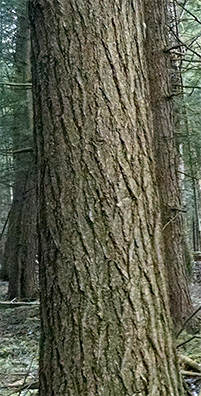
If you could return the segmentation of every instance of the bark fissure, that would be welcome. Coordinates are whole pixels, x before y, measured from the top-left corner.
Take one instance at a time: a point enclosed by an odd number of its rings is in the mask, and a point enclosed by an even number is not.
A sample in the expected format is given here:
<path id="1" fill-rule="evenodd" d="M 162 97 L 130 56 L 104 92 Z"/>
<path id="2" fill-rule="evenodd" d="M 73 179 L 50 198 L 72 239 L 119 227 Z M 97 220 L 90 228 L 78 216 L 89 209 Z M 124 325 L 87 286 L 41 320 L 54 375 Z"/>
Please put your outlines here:
<path id="1" fill-rule="evenodd" d="M 35 117 L 40 119 L 35 125 L 39 171 L 38 189 L 40 212 L 40 259 L 42 335 L 40 358 L 40 396 L 62 395 L 69 396 L 131 396 L 139 394 L 143 396 L 181 396 L 183 391 L 176 369 L 175 357 L 170 332 L 170 324 L 163 263 L 159 199 L 154 165 L 152 113 L 149 104 L 149 86 L 146 63 L 143 52 L 144 29 L 142 2 L 77 1 L 61 2 L 61 7 L 48 1 L 48 12 L 38 10 L 38 3 L 45 5 L 44 0 L 32 0 L 31 7 L 34 83 L 35 103 Z M 40 52 L 37 46 L 40 38 Z"/>
<path id="2" fill-rule="evenodd" d="M 185 260 L 187 247 L 186 247 L 182 214 L 175 216 L 175 210 L 181 209 L 181 198 L 178 174 L 178 149 L 175 138 L 175 125 L 172 101 L 167 100 L 171 87 L 170 75 L 171 65 L 169 54 L 165 53 L 164 49 L 167 47 L 167 4 L 164 0 L 159 3 L 157 1 L 153 2 L 153 10 L 150 10 L 150 6 L 149 1 L 144 0 L 146 29 L 146 35 L 145 48 L 148 66 L 150 91 L 150 97 L 152 109 L 154 130 L 155 152 L 157 167 L 157 175 L 160 193 L 160 200 L 162 215 L 164 247 L 165 247 L 165 261 L 168 278 L 168 287 L 171 312 L 175 327 L 179 327 L 192 309 L 186 272 L 187 268 Z"/>

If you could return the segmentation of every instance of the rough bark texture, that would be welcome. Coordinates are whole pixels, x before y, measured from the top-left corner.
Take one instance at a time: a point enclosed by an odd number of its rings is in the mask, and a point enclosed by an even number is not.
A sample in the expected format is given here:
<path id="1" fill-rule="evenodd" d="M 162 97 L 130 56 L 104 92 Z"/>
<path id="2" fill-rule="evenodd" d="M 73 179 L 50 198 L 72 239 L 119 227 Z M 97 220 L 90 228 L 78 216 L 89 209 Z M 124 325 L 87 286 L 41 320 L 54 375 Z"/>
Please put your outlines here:
<path id="1" fill-rule="evenodd" d="M 31 0 L 30 7 L 33 53 L 33 78 L 35 133 L 37 147 L 39 204 L 41 313 L 42 323 L 40 357 L 40 396 L 135 396 L 182 396 L 183 392 L 177 368 L 170 330 L 170 323 L 162 253 L 160 210 L 153 154 L 153 132 L 148 89 L 149 84 L 144 49 L 144 10 L 142 1 L 61 1 Z"/>
<path id="2" fill-rule="evenodd" d="M 32 153 L 16 153 L 14 156 L 14 170 L 13 201 L 8 226 L 8 234 L 4 252 L 3 267 L 8 267 L 9 287 L 9 298 L 28 299 L 36 297 L 37 291 L 36 268 L 35 262 L 37 251 L 37 243 L 36 220 L 37 216 L 36 209 L 36 185 L 34 157 Z M 13 125 L 13 151 L 32 145 L 32 112 L 31 108 L 32 104 L 31 92 L 26 90 L 21 89 L 15 92 L 16 102 L 14 106 L 13 114 L 14 118 Z M 15 80 L 20 83 L 29 82 L 31 77 L 30 62 L 30 30 L 28 18 L 28 9 L 25 7 L 24 13 L 18 17 L 18 27 L 16 44 L 15 65 Z"/>
<path id="3" fill-rule="evenodd" d="M 187 256 L 186 252 L 187 246 L 185 242 L 184 228 L 182 216 L 182 208 L 178 172 L 178 147 L 176 147 L 174 115 L 172 101 L 172 89 L 170 78 L 170 72 L 171 68 L 170 55 L 167 51 L 168 46 L 167 37 L 167 19 L 166 0 L 159 1 L 153 0 L 153 8 L 150 7 L 150 1 L 144 0 L 145 7 L 146 37 L 146 51 L 149 71 L 150 93 L 150 97 L 152 108 L 155 142 L 155 151 L 157 166 L 157 177 L 159 185 L 165 250 L 165 261 L 168 277 L 168 285 L 171 313 L 176 329 L 180 326 L 192 311 L 192 307 L 187 278 L 187 265 L 186 260 Z"/>

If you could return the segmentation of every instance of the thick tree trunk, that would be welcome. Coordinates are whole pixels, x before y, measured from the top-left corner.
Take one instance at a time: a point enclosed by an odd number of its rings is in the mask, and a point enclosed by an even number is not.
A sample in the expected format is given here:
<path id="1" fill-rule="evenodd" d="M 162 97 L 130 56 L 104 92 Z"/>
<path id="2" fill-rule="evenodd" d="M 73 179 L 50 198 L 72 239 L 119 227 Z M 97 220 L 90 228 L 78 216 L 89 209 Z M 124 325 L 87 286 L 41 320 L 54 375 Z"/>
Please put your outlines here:
<path id="1" fill-rule="evenodd" d="M 143 45 L 144 39 L 144 9 L 141 1 L 123 2 L 113 1 L 63 1 L 31 0 L 30 6 L 33 52 L 33 81 L 36 143 L 37 147 L 39 204 L 41 312 L 42 322 L 40 360 L 40 396 L 124 396 L 138 395 L 145 396 L 182 396 L 183 392 L 177 368 L 170 330 L 170 323 L 163 262 L 159 200 L 154 166 L 152 117 L 149 104 L 147 68 Z"/>
<path id="2" fill-rule="evenodd" d="M 172 88 L 170 78 L 170 74 L 171 66 L 169 53 L 166 52 L 168 47 L 167 38 L 167 13 L 165 0 L 159 1 L 153 0 L 153 8 L 150 7 L 150 1 L 144 0 L 146 15 L 145 19 L 147 32 L 146 39 L 146 51 L 149 71 L 150 91 L 150 97 L 152 108 L 155 142 L 155 153 L 157 165 L 157 176 L 159 184 L 165 252 L 165 261 L 168 277 L 168 285 L 171 313 L 176 329 L 180 326 L 192 311 L 192 307 L 187 278 L 186 252 L 187 246 L 185 242 L 184 228 L 182 216 L 182 208 L 179 181 L 178 172 L 178 148 L 176 147 L 174 118 L 172 102 Z"/>
<path id="3" fill-rule="evenodd" d="M 36 186 L 34 157 L 33 153 L 27 152 L 14 152 L 25 147 L 33 146 L 32 139 L 32 101 L 31 92 L 26 90 L 21 89 L 15 92 L 15 97 L 16 101 L 13 112 L 14 117 L 13 126 L 14 172 L 13 201 L 8 226 L 8 235 L 5 247 L 3 266 L 8 268 L 9 286 L 9 299 L 17 298 L 19 299 L 24 298 L 28 299 L 36 297 L 37 291 L 36 268 L 35 262 L 37 253 L 36 210 Z M 30 30 L 28 18 L 28 11 L 26 7 L 18 18 L 18 27 L 16 44 L 15 63 L 15 80 L 19 83 L 29 82 L 31 77 L 30 62 Z"/>

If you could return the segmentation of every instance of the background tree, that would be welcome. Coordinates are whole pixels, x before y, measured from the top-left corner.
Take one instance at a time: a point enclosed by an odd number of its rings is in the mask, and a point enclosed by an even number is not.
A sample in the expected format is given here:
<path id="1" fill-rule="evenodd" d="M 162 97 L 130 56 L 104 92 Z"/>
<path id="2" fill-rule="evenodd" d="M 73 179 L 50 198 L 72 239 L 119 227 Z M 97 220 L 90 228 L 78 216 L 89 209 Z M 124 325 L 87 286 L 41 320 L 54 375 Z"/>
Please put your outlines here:
<path id="1" fill-rule="evenodd" d="M 201 99 L 200 92 L 201 87 L 199 83 L 201 54 L 200 17 L 200 5 L 197 1 L 188 0 L 182 3 L 174 0 L 176 11 L 177 9 L 176 22 L 178 27 L 177 32 L 173 32 L 175 36 L 175 47 L 172 51 L 172 56 L 175 62 L 180 65 L 182 76 L 178 84 L 178 79 L 175 89 L 181 93 L 177 100 L 177 108 L 180 109 L 180 121 L 177 133 L 177 139 L 180 143 L 181 151 L 183 158 L 183 163 L 181 171 L 183 190 L 183 200 L 186 207 L 186 219 L 187 223 L 188 237 L 192 250 L 197 251 L 201 250 L 200 227 L 200 183 L 201 147 L 200 143 L 201 139 L 200 134 L 200 104 Z"/>
<path id="2" fill-rule="evenodd" d="M 40 255 L 41 315 L 42 322 L 40 360 L 40 396 L 53 395 L 135 395 L 184 395 L 177 370 L 171 336 L 161 233 L 160 207 L 156 176 L 154 154 L 153 108 L 150 103 L 149 84 L 147 68 L 145 20 L 146 16 L 143 2 L 93 1 L 54 2 L 45 0 L 30 0 L 33 54 L 33 79 L 35 134 L 38 166 L 39 218 L 40 237 L 39 246 Z M 166 4 L 150 0 L 149 9 L 153 11 L 155 6 L 162 14 L 161 25 L 164 30 Z M 161 111 L 161 118 L 168 116 Z M 158 24 L 158 18 L 152 28 Z"/>
<path id="3" fill-rule="evenodd" d="M 150 98 L 153 116 L 155 153 L 157 168 L 157 177 L 159 186 L 165 254 L 165 262 L 168 278 L 168 286 L 171 314 L 176 328 L 180 327 L 183 322 L 192 312 L 192 307 L 187 276 L 187 245 L 185 239 L 184 225 L 183 220 L 183 211 L 181 199 L 181 191 L 178 172 L 179 168 L 179 156 L 178 143 L 175 138 L 177 132 L 175 123 L 174 110 L 172 99 L 173 89 L 170 70 L 172 69 L 170 52 L 166 49 L 170 47 L 170 42 L 167 31 L 168 27 L 166 22 L 168 19 L 164 10 L 164 3 L 162 2 L 157 7 L 157 0 L 152 11 L 150 7 L 149 1 L 145 1 L 145 18 L 147 34 L 146 37 L 146 48 L 147 60 L 149 68 Z"/>
<path id="4" fill-rule="evenodd" d="M 31 71 L 30 70 L 30 33 L 27 9 L 27 2 L 23 1 L 17 9 L 17 16 L 15 42 L 15 46 L 11 45 L 15 50 L 14 55 L 12 80 L 4 83 L 10 90 L 13 86 L 12 119 L 12 134 L 13 172 L 13 200 L 8 223 L 7 241 L 6 241 L 3 260 L 3 272 L 8 271 L 9 285 L 9 298 L 34 298 L 37 293 L 36 268 L 35 263 L 37 251 L 37 242 L 36 221 L 35 170 L 32 139 L 32 106 L 30 86 Z"/>
<path id="5" fill-rule="evenodd" d="M 4 85 L 4 81 L 7 81 L 8 76 L 12 76 L 14 60 L 14 46 L 11 44 L 15 42 L 15 36 L 16 26 L 14 21 L 15 9 L 14 4 L 12 5 L 13 13 L 7 11 L 8 5 L 3 2 L 0 8 L 0 84 L 1 82 L 0 89 L 1 93 L 0 98 L 0 143 L 1 147 L 0 152 L 0 170 L 1 174 L 0 183 L 1 190 L 0 203 L 0 211 L 1 215 L 0 220 L 1 231 L 0 246 L 0 260 L 2 265 L 2 257 L 4 248 L 6 232 L 5 231 L 8 220 L 8 213 L 10 213 L 10 208 L 12 200 L 12 188 L 13 168 L 11 151 L 12 145 L 12 126 L 11 128 L 12 120 L 12 112 L 14 99 L 12 90 L 8 89 Z M 8 272 L 6 266 L 1 269 L 1 275 L 4 279 L 8 279 Z"/>

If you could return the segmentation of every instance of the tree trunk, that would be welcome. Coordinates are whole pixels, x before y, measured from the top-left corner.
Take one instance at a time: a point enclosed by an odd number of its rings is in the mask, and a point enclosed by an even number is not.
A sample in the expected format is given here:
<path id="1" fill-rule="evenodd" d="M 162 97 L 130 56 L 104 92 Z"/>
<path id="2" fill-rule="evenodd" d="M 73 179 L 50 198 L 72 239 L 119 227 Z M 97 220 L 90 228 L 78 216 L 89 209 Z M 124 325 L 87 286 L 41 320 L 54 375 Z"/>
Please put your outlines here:
<path id="1" fill-rule="evenodd" d="M 13 201 L 8 226 L 8 235 L 5 248 L 3 267 L 8 267 L 9 285 L 9 299 L 18 298 L 32 299 L 36 297 L 37 291 L 36 268 L 35 262 L 37 251 L 36 210 L 36 186 L 34 157 L 33 153 L 27 152 L 14 152 L 25 147 L 33 146 L 32 139 L 32 99 L 30 90 L 22 89 L 15 91 L 15 101 L 13 113 L 13 141 L 14 161 L 14 172 Z M 27 5 L 18 18 L 18 26 L 16 43 L 15 64 L 15 80 L 19 83 L 24 83 L 30 80 L 31 76 L 30 63 L 30 32 Z"/>
<path id="2" fill-rule="evenodd" d="M 153 152 L 153 135 L 152 116 L 149 103 L 149 85 L 144 48 L 144 9 L 141 1 L 123 2 L 75 0 L 71 2 L 61 1 L 31 0 L 30 7 L 33 53 L 33 81 L 36 147 L 37 145 L 39 203 L 41 314 L 42 321 L 40 359 L 40 396 L 109 396 L 137 395 L 146 396 L 182 396 L 183 391 L 177 368 L 170 330 L 170 324 L 163 259 L 159 201 Z"/>
<path id="3" fill-rule="evenodd" d="M 155 142 L 155 152 L 157 167 L 157 175 L 159 186 L 161 209 L 162 214 L 163 234 L 165 250 L 165 262 L 168 278 L 168 287 L 171 313 L 176 330 L 192 312 L 192 307 L 187 278 L 186 251 L 187 247 L 185 240 L 180 189 L 178 173 L 178 147 L 176 147 L 175 129 L 173 107 L 171 98 L 172 92 L 172 88 L 170 78 L 170 72 L 171 68 L 170 55 L 166 51 L 168 47 L 167 34 L 167 16 L 166 1 L 153 0 L 153 10 L 150 6 L 150 1 L 144 0 L 146 15 L 145 19 L 147 32 L 146 43 L 146 50 L 149 72 L 150 94 L 150 99 L 152 108 Z"/>
<path id="4" fill-rule="evenodd" d="M 20 252 L 19 256 L 21 272 L 20 287 L 20 298 L 28 300 L 38 298 L 38 283 L 36 271 L 36 259 L 38 251 L 38 237 L 36 225 L 37 216 L 36 203 L 36 182 L 35 165 L 29 169 L 27 177 L 27 181 L 25 186 L 25 190 L 23 206 L 22 211 L 22 224 L 21 235 L 22 243 Z"/>

